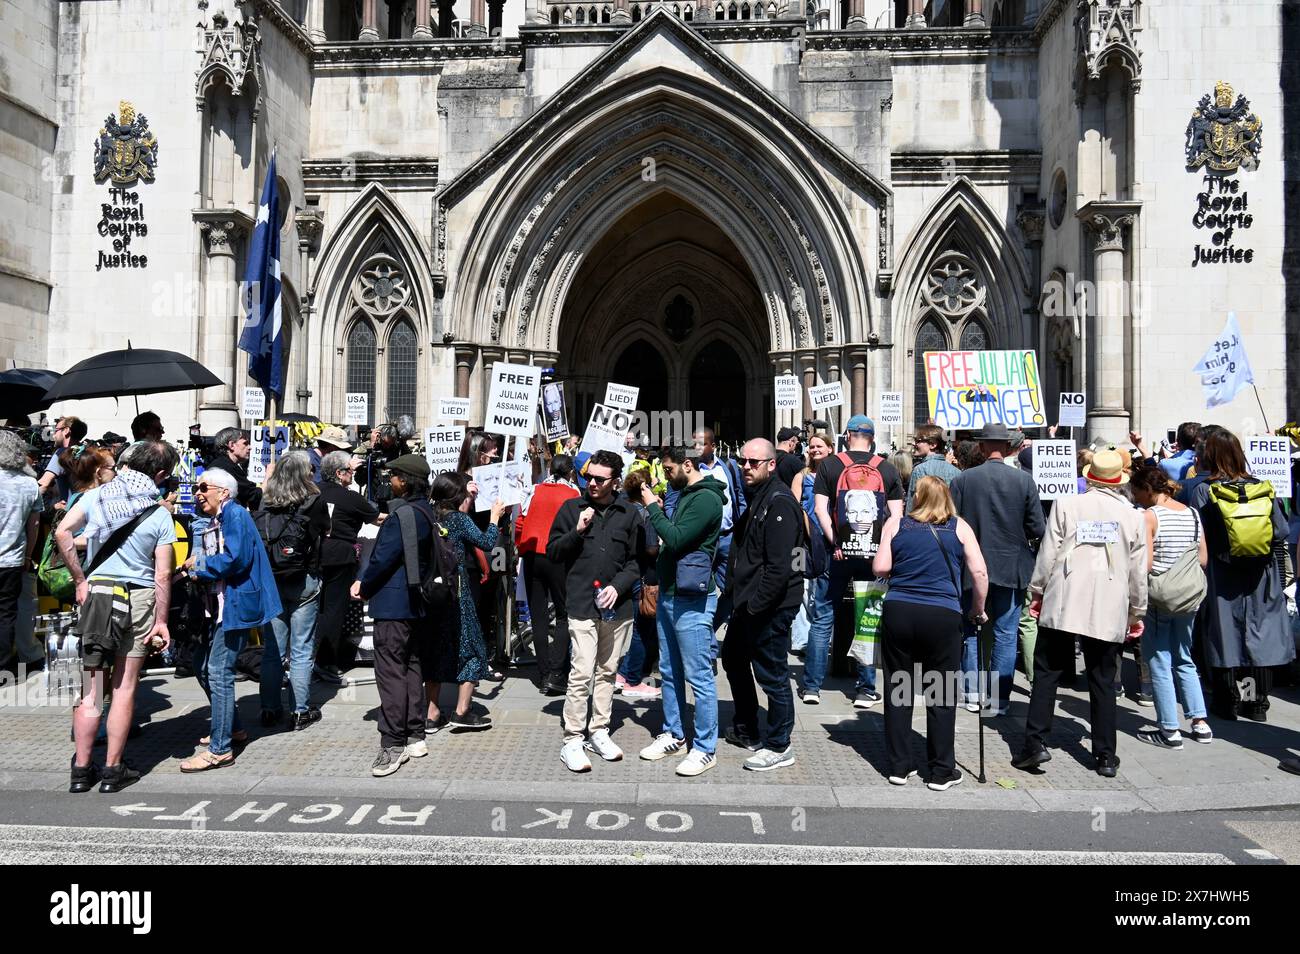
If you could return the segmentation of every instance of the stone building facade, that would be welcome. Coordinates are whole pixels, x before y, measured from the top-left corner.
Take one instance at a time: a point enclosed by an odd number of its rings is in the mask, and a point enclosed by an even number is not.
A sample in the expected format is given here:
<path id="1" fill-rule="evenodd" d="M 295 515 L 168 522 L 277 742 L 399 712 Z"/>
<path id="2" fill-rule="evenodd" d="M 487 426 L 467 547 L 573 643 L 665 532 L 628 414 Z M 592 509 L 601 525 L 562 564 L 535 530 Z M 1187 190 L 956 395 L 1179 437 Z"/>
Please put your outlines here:
<path id="1" fill-rule="evenodd" d="M 579 3 L 575 0 L 130 0 L 113 3 L 3 2 L 7 71 L 0 75 L 4 219 L 0 229 L 0 358 L 60 370 L 96 351 L 141 344 L 192 353 L 227 382 L 225 387 L 147 399 L 175 432 L 196 419 L 207 433 L 237 419 L 247 361 L 234 348 L 241 322 L 238 286 L 262 180 L 273 150 L 280 175 L 287 384 L 283 407 L 340 421 L 346 392 L 367 391 L 375 420 L 406 412 L 428 422 L 437 396 L 468 395 L 481 410 L 487 367 L 500 360 L 549 366 L 567 386 L 572 426 L 579 427 L 610 379 L 642 386 L 641 408 L 699 411 L 730 441 L 812 415 L 773 412 L 773 375 L 796 374 L 805 385 L 843 380 L 850 410 L 875 412 L 881 391 L 904 391 L 905 431 L 927 416 L 921 353 L 959 348 L 1036 350 L 1048 409 L 1062 390 L 1087 392 L 1090 433 L 1121 439 L 1132 426 L 1158 435 L 1185 419 L 1215 419 L 1240 431 L 1264 426 L 1253 392 L 1207 413 L 1191 368 L 1234 310 L 1241 324 L 1269 425 L 1296 415 L 1300 305 L 1295 277 L 1294 109 L 1296 18 L 1279 0 L 815 0 Z M 154 179 L 119 188 L 95 180 L 95 144 L 123 115 L 145 116 L 156 145 Z M 1215 175 L 1189 155 L 1189 121 L 1205 95 L 1222 110 L 1238 165 Z M 120 431 L 134 409 L 99 400 L 65 407 Z M 119 250 L 115 222 L 141 223 Z M 1249 120 L 1228 120 L 1243 94 Z"/>

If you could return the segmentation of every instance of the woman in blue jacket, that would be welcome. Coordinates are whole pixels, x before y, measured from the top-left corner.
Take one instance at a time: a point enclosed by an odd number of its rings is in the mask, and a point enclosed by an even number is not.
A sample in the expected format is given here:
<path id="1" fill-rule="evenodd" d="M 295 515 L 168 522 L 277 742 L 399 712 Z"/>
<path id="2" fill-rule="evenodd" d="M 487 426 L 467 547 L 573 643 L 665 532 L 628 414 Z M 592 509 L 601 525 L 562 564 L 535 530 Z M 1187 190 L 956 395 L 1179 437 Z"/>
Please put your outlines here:
<path id="1" fill-rule="evenodd" d="M 231 736 L 236 726 L 235 697 L 235 662 L 253 628 L 267 625 L 283 611 L 268 556 L 250 513 L 235 501 L 239 489 L 234 477 L 224 471 L 207 470 L 196 487 L 196 500 L 203 513 L 213 519 L 210 531 L 216 533 L 215 553 L 198 552 L 185 565 L 195 580 L 214 584 L 217 606 L 217 627 L 206 664 L 211 700 L 211 735 L 208 749 L 179 764 L 182 772 L 193 773 L 224 767 L 234 763 Z"/>

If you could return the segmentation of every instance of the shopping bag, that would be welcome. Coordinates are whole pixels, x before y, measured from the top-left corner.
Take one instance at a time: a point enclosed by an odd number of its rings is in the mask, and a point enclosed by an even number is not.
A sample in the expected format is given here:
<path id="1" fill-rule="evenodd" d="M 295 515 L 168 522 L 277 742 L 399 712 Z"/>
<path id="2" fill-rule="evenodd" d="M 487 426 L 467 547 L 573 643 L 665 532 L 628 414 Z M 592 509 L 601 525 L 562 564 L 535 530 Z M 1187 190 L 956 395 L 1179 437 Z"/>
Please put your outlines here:
<path id="1" fill-rule="evenodd" d="M 886 585 L 882 580 L 854 581 L 854 638 L 848 654 L 861 665 L 870 667 L 877 663 L 879 631 Z"/>

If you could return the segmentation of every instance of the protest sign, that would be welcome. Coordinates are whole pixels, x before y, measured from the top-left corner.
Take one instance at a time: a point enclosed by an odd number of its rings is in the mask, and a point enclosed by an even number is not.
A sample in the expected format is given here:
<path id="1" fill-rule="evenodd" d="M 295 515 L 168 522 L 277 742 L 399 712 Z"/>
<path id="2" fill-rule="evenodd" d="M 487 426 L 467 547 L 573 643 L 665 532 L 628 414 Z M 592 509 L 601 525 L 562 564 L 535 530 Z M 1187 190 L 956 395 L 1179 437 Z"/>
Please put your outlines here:
<path id="1" fill-rule="evenodd" d="M 264 391 L 259 387 L 244 387 L 243 392 L 243 398 L 241 412 L 241 417 L 248 420 L 260 420 L 265 416 L 266 404 Z"/>
<path id="2" fill-rule="evenodd" d="M 492 365 L 490 372 L 487 408 L 485 416 L 485 428 L 488 432 L 526 438 L 532 435 L 536 422 L 536 411 L 540 388 L 541 368 L 535 366 L 515 365 L 499 362 Z"/>
<path id="3" fill-rule="evenodd" d="M 259 485 L 265 480 L 267 470 L 270 464 L 280 459 L 288 449 L 289 441 L 289 427 L 281 425 L 272 427 L 258 426 L 252 429 L 250 443 L 250 454 L 247 471 L 249 480 Z"/>
<path id="4" fill-rule="evenodd" d="M 595 404 L 578 452 L 594 453 L 600 450 L 609 450 L 622 456 L 626 454 L 625 439 L 635 420 L 634 415 L 628 411 L 599 404 Z"/>
<path id="5" fill-rule="evenodd" d="M 439 399 L 437 416 L 441 419 L 456 420 L 468 420 L 470 415 L 470 399 L 461 397 Z"/>
<path id="6" fill-rule="evenodd" d="M 789 375 L 775 377 L 775 407 L 778 412 L 785 410 L 799 410 L 799 383 L 797 377 Z"/>
<path id="7" fill-rule="evenodd" d="M 1288 498 L 1292 496 L 1293 490 L 1291 476 L 1292 454 L 1292 444 L 1290 438 L 1280 437 L 1261 437 L 1247 438 L 1246 456 L 1251 474 L 1259 479 L 1269 481 L 1273 486 L 1276 498 Z"/>
<path id="8" fill-rule="evenodd" d="M 880 404 L 875 423 L 879 426 L 883 425 L 894 426 L 902 426 L 904 422 L 903 409 L 903 392 L 882 392 L 880 396 Z"/>
<path id="9" fill-rule="evenodd" d="M 923 355 L 929 414 L 936 425 L 945 429 L 979 429 L 990 423 L 1002 423 L 1012 430 L 1043 426 L 1047 423 L 1042 401 L 1040 380 L 1035 353 L 1029 350 L 981 351 L 927 351 Z"/>
<path id="10" fill-rule="evenodd" d="M 844 402 L 843 387 L 842 382 L 838 381 L 827 384 L 808 388 L 811 408 L 814 412 L 836 406 L 842 406 Z"/>
<path id="11" fill-rule="evenodd" d="M 345 415 L 344 424 L 349 425 L 365 425 L 369 423 L 369 396 L 367 392 L 347 392 L 345 396 Z"/>
<path id="12" fill-rule="evenodd" d="M 568 427 L 563 384 L 559 382 L 550 382 L 542 386 L 542 418 L 546 441 L 551 442 L 567 438 L 570 433 Z"/>
<path id="13" fill-rule="evenodd" d="M 1078 392 L 1061 392 L 1060 398 L 1058 419 L 1057 423 L 1062 426 L 1075 427 L 1086 427 L 1086 397 L 1084 393 Z"/>
<path id="14" fill-rule="evenodd" d="M 639 394 L 639 388 L 620 384 L 608 383 L 604 403 L 605 405 L 631 411 L 635 410 Z"/>
<path id="15" fill-rule="evenodd" d="M 478 486 L 478 492 L 475 502 L 475 510 L 480 512 L 489 510 L 497 498 L 507 507 L 516 505 L 522 502 L 530 481 L 530 467 L 526 461 L 508 461 L 471 468 L 471 475 Z"/>
<path id="16" fill-rule="evenodd" d="M 1077 454 L 1075 442 L 1071 440 L 1034 440 L 1032 444 L 1033 466 L 1033 475 L 1040 499 L 1051 500 L 1078 494 Z"/>
<path id="17" fill-rule="evenodd" d="M 432 476 L 457 469 L 461 451 L 465 438 L 465 427 L 448 425 L 427 428 L 424 432 L 424 451 Z"/>

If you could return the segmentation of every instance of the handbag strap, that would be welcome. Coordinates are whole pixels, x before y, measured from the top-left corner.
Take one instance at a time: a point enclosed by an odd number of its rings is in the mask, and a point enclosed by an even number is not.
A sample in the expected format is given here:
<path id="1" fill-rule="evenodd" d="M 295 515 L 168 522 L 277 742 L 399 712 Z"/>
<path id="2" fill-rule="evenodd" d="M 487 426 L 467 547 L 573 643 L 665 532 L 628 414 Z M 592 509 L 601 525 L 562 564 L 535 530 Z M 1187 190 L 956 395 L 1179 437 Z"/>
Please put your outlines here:
<path id="1" fill-rule="evenodd" d="M 945 564 L 948 568 L 953 581 L 956 594 L 958 599 L 961 599 L 962 588 L 955 568 L 948 559 L 948 554 L 933 524 L 927 523 L 927 527 L 934 538 Z"/>

